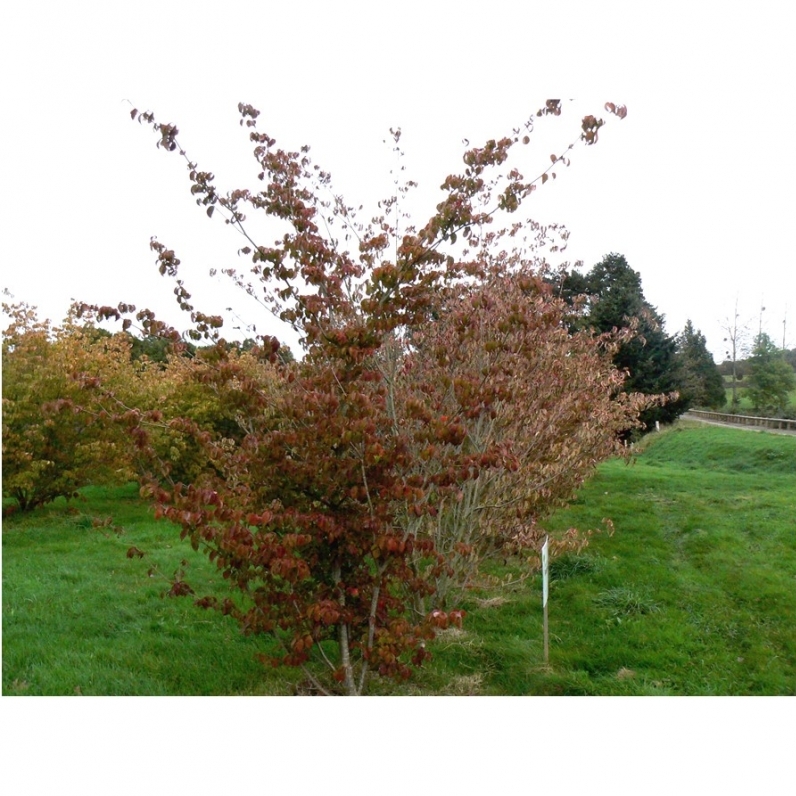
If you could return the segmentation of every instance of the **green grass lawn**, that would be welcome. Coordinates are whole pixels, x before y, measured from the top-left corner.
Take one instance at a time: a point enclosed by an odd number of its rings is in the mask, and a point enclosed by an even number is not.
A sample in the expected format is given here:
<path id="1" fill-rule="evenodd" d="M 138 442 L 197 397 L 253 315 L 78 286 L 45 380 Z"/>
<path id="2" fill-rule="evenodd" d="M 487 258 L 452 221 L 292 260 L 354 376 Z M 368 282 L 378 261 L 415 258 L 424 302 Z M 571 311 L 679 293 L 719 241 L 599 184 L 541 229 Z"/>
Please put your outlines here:
<path id="1" fill-rule="evenodd" d="M 630 467 L 619 462 L 606 463 L 569 509 L 558 514 L 550 524 L 553 528 L 597 527 L 603 517 L 612 517 L 617 530 L 613 536 L 597 536 L 584 554 L 555 561 L 549 606 L 551 634 L 550 670 L 538 666 L 541 656 L 539 595 L 523 591 L 495 612 L 475 611 L 470 626 L 491 672 L 483 687 L 491 693 L 602 694 L 796 694 L 796 438 L 728 429 L 681 426 L 649 440 L 646 449 Z M 516 655 L 501 654 L 508 634 L 514 633 Z M 521 633 L 526 615 L 535 615 L 536 633 Z"/>
<path id="2" fill-rule="evenodd" d="M 117 489 L 85 489 L 83 501 L 59 502 L 27 516 L 15 515 L 3 522 L 3 694 L 135 694 L 140 695 L 289 693 L 291 672 L 284 679 L 272 670 L 267 671 L 255 658 L 263 641 L 241 636 L 236 623 L 216 613 L 195 608 L 191 600 L 161 596 L 170 587 L 166 579 L 186 561 L 191 582 L 197 590 L 214 581 L 214 568 L 181 541 L 174 526 L 153 520 L 149 508 L 139 500 L 136 486 Z M 131 546 L 144 552 L 143 558 L 126 558 Z"/>
<path id="3" fill-rule="evenodd" d="M 552 562 L 550 600 L 550 666 L 543 664 L 541 595 L 538 575 L 502 592 L 486 585 L 467 593 L 465 628 L 443 632 L 433 647 L 434 659 L 407 686 L 374 683 L 374 693 L 551 695 L 740 694 L 796 695 L 796 437 L 684 423 L 647 439 L 631 466 L 617 460 L 604 464 L 570 507 L 548 521 L 550 531 L 600 526 L 604 516 L 614 520 L 615 534 L 597 533 L 587 551 Z M 205 559 L 180 542 L 172 526 L 153 520 L 133 488 L 85 491 L 85 502 L 59 503 L 27 516 L 14 515 L 3 523 L 3 694 L 290 694 L 297 673 L 265 668 L 254 658 L 268 641 L 242 637 L 232 621 L 194 607 L 190 600 L 161 597 L 168 584 L 164 577 L 148 575 L 153 566 L 167 576 L 187 560 L 189 579 L 198 591 L 215 576 Z M 522 574 L 522 561 L 493 567 L 491 575 Z M 125 557 L 133 545 L 146 553 L 141 559 Z"/>

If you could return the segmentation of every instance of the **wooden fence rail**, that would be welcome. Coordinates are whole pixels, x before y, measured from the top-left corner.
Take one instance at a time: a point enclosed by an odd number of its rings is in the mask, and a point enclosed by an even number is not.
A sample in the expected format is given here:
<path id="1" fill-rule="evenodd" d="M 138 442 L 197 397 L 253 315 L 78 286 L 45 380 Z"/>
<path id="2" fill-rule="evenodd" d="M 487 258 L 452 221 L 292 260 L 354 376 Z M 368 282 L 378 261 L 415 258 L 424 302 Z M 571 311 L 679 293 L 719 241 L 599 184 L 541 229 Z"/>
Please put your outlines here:
<path id="1" fill-rule="evenodd" d="M 748 426 L 755 426 L 763 428 L 784 429 L 796 431 L 796 420 L 750 416 L 708 411 L 696 410 L 689 410 L 687 414 L 693 415 L 702 419 Z"/>

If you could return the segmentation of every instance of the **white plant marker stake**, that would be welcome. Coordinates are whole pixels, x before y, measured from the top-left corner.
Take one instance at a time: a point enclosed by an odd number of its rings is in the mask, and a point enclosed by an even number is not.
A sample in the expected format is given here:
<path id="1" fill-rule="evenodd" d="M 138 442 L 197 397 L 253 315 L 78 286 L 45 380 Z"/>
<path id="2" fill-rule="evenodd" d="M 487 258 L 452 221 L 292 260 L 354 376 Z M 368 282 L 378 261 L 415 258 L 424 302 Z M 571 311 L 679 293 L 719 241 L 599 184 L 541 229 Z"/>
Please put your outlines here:
<path id="1" fill-rule="evenodd" d="M 543 593 L 542 597 L 543 607 L 543 626 L 544 648 L 544 660 L 546 666 L 549 662 L 549 642 L 548 619 L 548 607 L 547 609 L 549 586 L 549 537 L 546 536 L 541 552 L 542 568 L 542 579 Z"/>

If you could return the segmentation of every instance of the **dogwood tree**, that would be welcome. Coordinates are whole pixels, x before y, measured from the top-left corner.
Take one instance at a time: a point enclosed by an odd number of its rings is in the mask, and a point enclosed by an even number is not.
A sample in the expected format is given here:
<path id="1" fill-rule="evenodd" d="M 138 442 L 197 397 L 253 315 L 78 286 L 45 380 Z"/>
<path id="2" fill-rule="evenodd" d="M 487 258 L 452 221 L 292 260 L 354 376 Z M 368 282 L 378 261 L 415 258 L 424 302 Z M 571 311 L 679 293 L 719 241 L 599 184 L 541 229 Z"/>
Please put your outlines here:
<path id="1" fill-rule="evenodd" d="M 616 430 L 630 426 L 652 399 L 633 396 L 614 401 L 623 379 L 610 365 L 610 352 L 618 340 L 569 333 L 565 315 L 577 311 L 553 298 L 540 278 L 540 250 L 566 246 L 566 230 L 536 224 L 521 213 L 529 197 L 568 164 L 575 146 L 595 144 L 605 121 L 592 115 L 582 118 L 578 134 L 530 178 L 522 173 L 522 153 L 536 123 L 562 114 L 561 102 L 553 99 L 512 133 L 463 152 L 463 170 L 444 179 L 435 213 L 419 225 L 404 216 L 402 200 L 415 184 L 400 183 L 369 220 L 334 191 L 331 176 L 312 162 L 308 147 L 287 151 L 258 127 L 258 110 L 240 103 L 240 121 L 252 145 L 259 187 L 220 192 L 213 174 L 197 165 L 182 147 L 177 127 L 135 110 L 131 116 L 154 130 L 158 146 L 185 159 L 192 195 L 208 216 L 222 218 L 246 238 L 239 254 L 250 259 L 248 270 L 227 269 L 230 279 L 299 332 L 304 355 L 296 362 L 278 362 L 278 341 L 262 337 L 251 356 L 272 362 L 275 371 L 246 370 L 220 339 L 222 319 L 197 310 L 181 277 L 179 256 L 162 241 L 151 240 L 160 272 L 174 279 L 178 303 L 192 318 L 191 338 L 218 341 L 214 355 L 195 371 L 197 381 L 234 408 L 238 431 L 230 435 L 191 419 L 147 411 L 121 414 L 143 453 L 152 450 L 153 430 L 163 425 L 192 439 L 210 462 L 188 483 L 160 476 L 146 486 L 161 515 L 177 523 L 195 548 L 204 550 L 237 594 L 196 596 L 198 604 L 236 617 L 244 632 L 271 635 L 281 651 L 264 656 L 271 662 L 301 667 L 315 688 L 363 694 L 372 673 L 403 679 L 427 657 L 435 629 L 462 622 L 463 611 L 446 607 L 439 597 L 468 580 L 468 565 L 504 544 L 534 549 L 536 520 L 569 496 L 596 463 L 617 450 Z M 272 222 L 273 239 L 257 239 L 246 218 L 255 212 Z M 171 585 L 173 595 L 194 593 L 182 577 Z M 151 336 L 156 321 L 145 311 L 136 315 Z M 608 103 L 605 111 L 622 119 L 626 108 Z"/>

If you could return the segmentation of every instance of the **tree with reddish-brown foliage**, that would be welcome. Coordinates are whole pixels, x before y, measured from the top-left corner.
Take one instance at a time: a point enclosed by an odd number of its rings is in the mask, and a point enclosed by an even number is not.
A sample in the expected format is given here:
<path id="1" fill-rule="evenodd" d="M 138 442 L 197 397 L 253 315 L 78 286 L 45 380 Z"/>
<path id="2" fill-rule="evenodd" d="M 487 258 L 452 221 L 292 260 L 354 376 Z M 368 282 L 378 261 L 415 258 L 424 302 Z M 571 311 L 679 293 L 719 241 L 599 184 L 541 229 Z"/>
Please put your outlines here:
<path id="1" fill-rule="evenodd" d="M 146 487 L 161 515 L 179 524 L 195 549 L 203 549 L 240 597 L 205 596 L 196 602 L 237 618 L 244 632 L 270 634 L 282 647 L 269 661 L 300 667 L 318 689 L 363 694 L 372 673 L 403 679 L 426 658 L 435 629 L 461 623 L 464 613 L 439 604 L 446 580 L 463 587 L 469 575 L 456 565 L 507 544 L 534 548 L 534 522 L 569 496 L 596 463 L 616 450 L 616 428 L 633 424 L 643 401 L 613 400 L 622 382 L 605 353 L 616 342 L 569 334 L 565 314 L 572 311 L 548 293 L 533 264 L 542 245 L 564 248 L 567 232 L 515 217 L 527 198 L 568 162 L 575 143 L 595 144 L 602 119 L 584 117 L 578 138 L 534 177 L 526 180 L 515 161 L 535 122 L 464 153 L 464 171 L 446 178 L 435 214 L 418 229 L 402 214 L 403 200 L 414 183 L 396 185 L 395 195 L 380 204 L 382 214 L 366 222 L 332 190 L 330 176 L 311 163 L 308 147 L 289 153 L 257 128 L 258 110 L 241 103 L 241 124 L 249 131 L 262 189 L 218 192 L 213 174 L 199 169 L 179 146 L 176 126 L 157 122 L 150 112 L 131 115 L 155 130 L 158 146 L 186 157 L 192 193 L 209 216 L 220 215 L 248 239 L 240 253 L 252 259 L 249 274 L 228 269 L 229 277 L 301 334 L 302 360 L 277 366 L 278 380 L 242 366 L 222 344 L 195 374 L 198 381 L 235 407 L 240 433 L 228 437 L 191 419 L 143 412 L 129 426 L 143 452 L 151 448 L 151 427 L 163 424 L 197 442 L 210 464 L 188 485 L 161 475 Z M 192 338 L 217 340 L 222 319 L 197 312 L 180 277 L 177 253 L 153 238 L 160 272 L 175 279 L 178 303 L 193 318 Z M 245 219 L 251 211 L 265 214 L 279 234 L 271 245 L 254 240 Z M 252 355 L 277 363 L 278 343 L 266 338 Z M 561 102 L 550 99 L 535 118 L 561 115 Z M 467 531 L 446 537 L 435 529 L 465 522 Z M 180 577 L 171 593 L 192 593 Z M 625 108 L 608 103 L 606 110 L 622 119 Z M 152 335 L 154 318 L 140 314 Z M 453 507 L 466 505 L 467 517 Z"/>
<path id="2" fill-rule="evenodd" d="M 539 550 L 546 534 L 539 523 L 555 508 L 565 504 L 598 463 L 612 455 L 628 453 L 619 434 L 639 424 L 638 413 L 663 399 L 622 392 L 624 376 L 611 362 L 618 347 L 632 335 L 627 330 L 595 337 L 589 330 L 569 331 L 574 310 L 554 294 L 549 280 L 520 262 L 507 271 L 501 264 L 476 284 L 457 286 L 445 300 L 438 320 L 415 332 L 411 345 L 385 379 L 402 416 L 411 415 L 410 406 L 423 406 L 428 424 L 444 417 L 459 433 L 444 444 L 476 455 L 468 470 L 460 469 L 457 489 L 446 497 L 431 490 L 428 498 L 438 509 L 434 516 L 406 517 L 413 537 L 433 539 L 436 552 L 443 553 L 448 566 L 434 575 L 433 603 L 456 601 L 485 558 L 509 550 Z M 435 469 L 439 453 L 439 440 L 415 452 L 417 470 Z M 583 547 L 589 536 L 573 531 L 553 543 L 556 549 Z"/>

